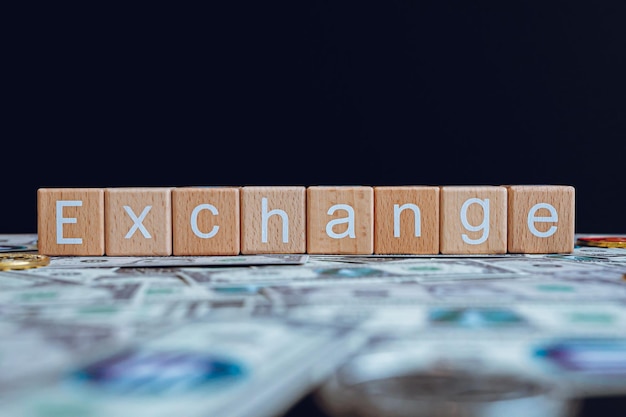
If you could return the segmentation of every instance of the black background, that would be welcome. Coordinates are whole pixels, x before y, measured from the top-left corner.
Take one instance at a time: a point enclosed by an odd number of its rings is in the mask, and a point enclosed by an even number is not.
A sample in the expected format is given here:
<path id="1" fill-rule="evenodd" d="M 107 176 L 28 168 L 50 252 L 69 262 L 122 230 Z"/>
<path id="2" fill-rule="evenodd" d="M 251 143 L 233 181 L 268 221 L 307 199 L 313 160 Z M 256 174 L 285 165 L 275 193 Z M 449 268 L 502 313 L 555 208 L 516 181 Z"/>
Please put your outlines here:
<path id="1" fill-rule="evenodd" d="M 0 233 L 36 233 L 36 189 L 42 187 L 230 185 L 565 184 L 576 186 L 576 231 L 580 233 L 626 233 L 624 166 L 626 146 L 626 2 L 438 2 L 392 1 L 307 1 L 207 3 L 202 9 L 162 6 L 75 9 L 60 9 L 58 5 L 19 10 L 5 14 L 12 27 L 5 42 L 2 141 L 5 178 L 0 220 Z"/>

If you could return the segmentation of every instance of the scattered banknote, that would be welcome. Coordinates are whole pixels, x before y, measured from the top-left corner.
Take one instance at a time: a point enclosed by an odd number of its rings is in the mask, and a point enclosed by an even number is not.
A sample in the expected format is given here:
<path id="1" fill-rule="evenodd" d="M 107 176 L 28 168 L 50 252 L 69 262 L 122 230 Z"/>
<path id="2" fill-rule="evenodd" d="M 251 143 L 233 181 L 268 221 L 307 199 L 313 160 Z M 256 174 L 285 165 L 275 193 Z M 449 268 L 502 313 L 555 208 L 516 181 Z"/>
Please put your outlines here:
<path id="1" fill-rule="evenodd" d="M 12 393 L 11 399 L 3 403 L 2 415 L 21 417 L 72 415 L 89 416 L 164 416 L 179 415 L 188 417 L 201 416 L 277 416 L 328 376 L 328 372 L 345 358 L 344 344 L 349 334 L 336 328 L 296 325 L 269 319 L 245 320 L 222 319 L 218 321 L 206 321 L 194 320 L 167 330 L 155 336 L 138 338 L 132 342 L 112 347 L 107 354 L 91 355 L 91 361 L 75 361 L 57 372 L 57 382 L 50 384 L 40 384 L 31 389 Z"/>
<path id="2" fill-rule="evenodd" d="M 225 257 L 53 257 L 48 267 L 0 272 L 0 415 L 23 417 L 82 416 L 162 416 L 279 417 L 308 395 L 332 417 L 351 413 L 356 417 L 368 415 L 362 407 L 402 416 L 398 399 L 410 392 L 413 399 L 452 396 L 451 385 L 442 384 L 444 375 L 453 375 L 455 381 L 479 381 L 486 393 L 489 383 L 502 387 L 502 396 L 520 395 L 520 405 L 532 404 L 552 417 L 560 416 L 588 396 L 626 395 L 626 248 L 578 247 L 571 254 L 442 256 L 260 255 Z M 6 250 L 36 251 L 36 235 L 0 235 Z M 454 385 L 457 394 L 464 388 Z"/>
<path id="3" fill-rule="evenodd" d="M 199 266 L 236 266 L 301 264 L 306 263 L 309 255 L 301 254 L 267 254 L 265 255 L 243 255 L 221 256 L 146 256 L 142 257 L 132 256 L 115 257 L 111 256 L 87 257 L 76 256 L 72 257 L 63 257 L 55 256 L 50 258 L 50 268 L 103 268 L 118 267 L 133 268 L 142 267 Z"/>
<path id="4" fill-rule="evenodd" d="M 9 252 L 26 252 L 37 251 L 37 234 L 11 234 L 9 235 L 0 235 L 0 253 Z"/>

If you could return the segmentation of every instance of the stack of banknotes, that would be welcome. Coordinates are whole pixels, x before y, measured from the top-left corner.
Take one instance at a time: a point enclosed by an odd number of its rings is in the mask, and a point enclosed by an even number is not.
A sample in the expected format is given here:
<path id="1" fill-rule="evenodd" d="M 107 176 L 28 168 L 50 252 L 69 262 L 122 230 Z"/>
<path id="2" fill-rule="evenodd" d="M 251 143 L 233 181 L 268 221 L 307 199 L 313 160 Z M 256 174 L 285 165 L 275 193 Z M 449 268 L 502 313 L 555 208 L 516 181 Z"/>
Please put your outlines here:
<path id="1" fill-rule="evenodd" d="M 580 416 L 580 402 L 589 397 L 626 396 L 626 247 L 577 246 L 572 254 L 544 254 L 384 256 L 332 255 L 268 255 L 193 257 L 51 257 L 48 266 L 0 271 L 0 416 L 23 417 L 82 416 L 277 417 L 287 415 L 305 396 L 314 399 L 317 415 L 339 417 L 408 416 Z M 0 253 L 37 253 L 37 235 L 0 235 Z"/>

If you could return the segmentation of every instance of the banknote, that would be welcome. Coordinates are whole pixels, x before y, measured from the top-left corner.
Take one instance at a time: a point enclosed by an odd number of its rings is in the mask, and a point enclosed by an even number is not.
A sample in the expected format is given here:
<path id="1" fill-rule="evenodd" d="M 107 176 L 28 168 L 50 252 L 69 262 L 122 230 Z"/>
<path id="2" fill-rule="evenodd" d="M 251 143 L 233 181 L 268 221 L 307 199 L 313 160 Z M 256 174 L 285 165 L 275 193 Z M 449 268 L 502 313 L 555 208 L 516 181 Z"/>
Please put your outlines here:
<path id="1" fill-rule="evenodd" d="M 398 341 L 379 341 L 371 344 L 342 363 L 315 393 L 316 400 L 329 416 L 390 416 L 415 417 L 464 415 L 473 416 L 521 416 L 530 414 L 542 417 L 570 417 L 579 415 L 580 401 L 570 388 L 560 384 L 540 371 L 532 360 L 533 353 L 523 354 L 530 348 L 523 340 L 473 339 L 460 345 L 458 340 L 421 340 L 415 337 L 408 337 Z"/>
<path id="2" fill-rule="evenodd" d="M 383 305 L 375 308 L 366 303 L 343 306 L 294 307 L 290 315 L 298 314 L 304 320 L 308 309 L 310 319 L 331 324 L 339 322 L 338 317 L 353 316 L 361 332 L 369 335 L 369 341 L 334 371 L 333 376 L 316 391 L 316 399 L 331 416 L 360 415 L 396 415 L 400 416 L 431 415 L 455 415 L 438 407 L 482 407 L 479 415 L 491 415 L 486 410 L 500 400 L 499 412 L 509 415 L 525 415 L 531 406 L 533 415 L 572 416 L 584 397 L 623 396 L 626 391 L 626 337 L 626 306 L 623 301 L 600 301 L 584 302 L 524 302 L 491 304 L 462 302 L 450 303 L 427 302 Z M 533 393 L 541 392 L 540 398 L 516 391 L 533 385 Z M 526 399 L 522 401 L 509 401 L 514 398 Z"/>
<path id="3" fill-rule="evenodd" d="M 3 371 L 0 375 L 0 399 L 9 397 L 14 393 L 33 390 L 37 387 L 44 387 L 57 382 L 59 376 L 69 368 L 100 354 L 113 352 L 130 341 L 132 337 L 125 325 L 121 326 L 111 322 L 90 323 L 67 320 L 49 320 L 44 317 L 39 320 L 24 315 L 16 316 L 4 308 L 0 322 L 2 339 L 0 343 L 0 365 Z"/>
<path id="4" fill-rule="evenodd" d="M 453 396 L 434 375 L 452 375 L 457 382 L 476 375 L 485 388 L 495 381 L 519 394 L 520 387 L 534 387 L 546 395 L 520 395 L 520 404 L 531 404 L 555 417 L 589 396 L 626 395 L 626 248 L 576 246 L 571 254 L 512 254 L 457 256 L 427 255 L 251 255 L 226 257 L 52 257 L 50 265 L 33 269 L 0 271 L 0 415 L 25 417 L 71 415 L 90 416 L 131 415 L 154 416 L 168 415 L 290 417 L 289 408 L 305 398 L 311 398 L 332 417 L 358 405 L 394 407 L 406 392 L 426 398 Z M 0 235 L 6 246 L 36 248 L 36 235 Z M 339 385 L 348 372 L 359 370 L 364 362 L 371 373 L 362 385 Z M 368 415 L 359 407 L 349 410 L 357 417 Z"/>
<path id="5" fill-rule="evenodd" d="M 190 267 L 205 266 L 235 266 L 301 264 L 306 263 L 308 258 L 307 254 L 262 254 L 256 255 L 210 256 L 145 256 L 141 257 L 133 256 L 68 257 L 61 257 L 57 256 L 51 257 L 49 268 L 110 268 L 115 267 L 134 268 L 157 267 L 186 266 Z"/>
<path id="6" fill-rule="evenodd" d="M 26 252 L 37 251 L 37 234 L 32 234 L 26 233 L 24 234 L 18 234 L 0 235 L 0 253 L 5 252 Z"/>
<path id="7" fill-rule="evenodd" d="M 280 414 L 327 377 L 329 372 L 346 356 L 349 335 L 334 328 L 299 325 L 293 326 L 271 319 L 244 320 L 225 320 L 209 322 L 196 320 L 87 362 L 67 367 L 57 384 L 38 387 L 16 394 L 0 403 L 0 413 L 17 417 L 72 415 L 76 413 L 84 417 L 109 415 L 122 416 L 165 416 L 169 415 L 241 417 L 246 416 L 271 417 Z"/>
<path id="8" fill-rule="evenodd" d="M 516 277 L 525 273 L 518 271 L 513 271 L 505 266 L 499 267 L 477 259 L 451 259 L 447 258 L 442 260 L 422 259 L 415 259 L 398 263 L 392 262 L 368 264 L 328 264 L 320 265 L 314 262 L 296 267 L 283 266 L 277 267 L 250 268 L 237 270 L 225 269 L 207 269 L 181 268 L 181 272 L 197 283 L 212 285 L 228 285 L 238 283 L 253 283 L 264 286 L 282 283 L 296 283 L 313 282 L 320 285 L 331 285 L 344 282 L 358 282 L 362 284 L 404 282 L 409 281 L 444 280 L 449 279 L 462 280 Z"/>

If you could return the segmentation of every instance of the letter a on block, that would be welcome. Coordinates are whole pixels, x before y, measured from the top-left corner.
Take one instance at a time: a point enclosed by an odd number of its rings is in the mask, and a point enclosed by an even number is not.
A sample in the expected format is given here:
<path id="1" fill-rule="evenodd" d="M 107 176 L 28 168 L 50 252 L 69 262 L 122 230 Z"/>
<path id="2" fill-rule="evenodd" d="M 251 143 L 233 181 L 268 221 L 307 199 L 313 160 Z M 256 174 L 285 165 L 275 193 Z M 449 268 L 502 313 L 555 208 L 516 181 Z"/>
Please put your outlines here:
<path id="1" fill-rule="evenodd" d="M 40 188 L 37 193 L 38 207 L 38 253 L 53 256 L 102 256 L 105 251 L 104 212 L 104 190 L 96 188 Z"/>
<path id="2" fill-rule="evenodd" d="M 574 217 L 575 197 L 575 187 L 564 185 L 512 185 L 507 187 L 508 191 L 508 253 L 569 253 L 573 251 L 575 238 L 575 221 Z"/>
<path id="3" fill-rule="evenodd" d="M 374 204 L 374 196 L 373 187 L 365 186 L 312 186 L 307 188 L 307 252 L 313 254 L 373 254 Z"/>
<path id="4" fill-rule="evenodd" d="M 168 256 L 172 254 L 171 188 L 167 187 L 105 188 L 105 218 L 106 224 L 105 253 L 110 256 Z"/>

